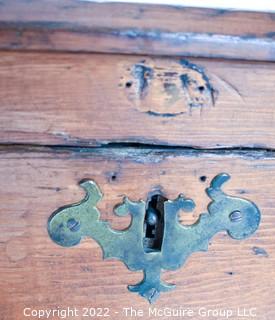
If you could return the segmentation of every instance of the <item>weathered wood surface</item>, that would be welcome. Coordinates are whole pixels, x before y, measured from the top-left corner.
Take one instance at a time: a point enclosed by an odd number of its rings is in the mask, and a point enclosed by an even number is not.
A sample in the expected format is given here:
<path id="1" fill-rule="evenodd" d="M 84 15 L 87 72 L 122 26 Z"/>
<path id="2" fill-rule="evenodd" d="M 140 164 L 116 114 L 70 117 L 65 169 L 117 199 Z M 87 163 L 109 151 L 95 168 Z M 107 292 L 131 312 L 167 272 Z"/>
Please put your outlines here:
<path id="1" fill-rule="evenodd" d="M 0 233 L 0 298 L 1 320 L 23 319 L 22 310 L 26 307 L 39 309 L 77 307 L 109 307 L 112 311 L 112 319 L 123 319 L 120 308 L 127 307 L 142 308 L 146 312 L 148 305 L 144 299 L 127 291 L 126 284 L 138 282 L 142 274 L 129 272 L 123 264 L 117 261 L 102 261 L 101 250 L 93 240 L 85 240 L 77 247 L 64 249 L 53 243 L 47 233 L 47 221 L 51 213 L 60 206 L 78 201 L 83 198 L 83 192 L 77 185 L 78 181 L 84 178 L 95 179 L 105 195 L 99 206 L 103 217 L 109 220 L 115 228 L 125 228 L 130 220 L 113 216 L 112 207 L 122 200 L 123 195 L 128 195 L 132 200 L 146 199 L 147 193 L 153 190 L 160 190 L 169 198 L 173 199 L 181 192 L 195 201 L 197 205 L 194 213 L 180 217 L 186 223 L 190 223 L 196 219 L 201 212 L 205 212 L 209 201 L 204 190 L 215 175 L 222 172 L 228 172 L 232 177 L 225 187 L 226 193 L 250 199 L 258 205 L 262 213 L 262 220 L 259 230 L 249 239 L 240 241 L 232 240 L 224 232 L 215 236 L 207 253 L 195 253 L 188 261 L 185 267 L 178 271 L 165 273 L 164 279 L 177 284 L 176 290 L 162 295 L 155 307 L 181 307 L 196 309 L 201 307 L 230 309 L 245 308 L 256 308 L 258 320 L 270 320 L 275 318 L 274 300 L 275 292 L 275 218 L 274 214 L 275 202 L 275 188 L 274 184 L 275 166 L 275 154 L 258 152 L 248 153 L 209 153 L 172 150 L 99 149 L 78 151 L 59 149 L 15 149 L 6 147 L 1 149 L 0 162 L 0 210 L 1 214 Z M 206 319 L 217 319 L 211 316 Z M 143 319 L 149 319 L 146 315 Z"/>
<path id="2" fill-rule="evenodd" d="M 116 3 L 93 3 L 84 1 L 66 0 L 53 1 L 47 0 L 38 1 L 34 0 L 25 1 L 17 0 L 2 0 L 1 4 L 0 17 L 0 48 L 5 49 L 47 50 L 103 52 L 141 54 L 168 55 L 179 55 L 207 57 L 216 57 L 275 61 L 275 13 L 233 11 L 221 9 L 205 9 L 158 5 L 151 5 Z"/>
<path id="3" fill-rule="evenodd" d="M 98 145 L 115 142 L 136 142 L 163 145 L 176 145 L 206 148 L 231 147 L 252 147 L 275 148 L 275 64 L 272 63 L 195 59 L 189 61 L 171 58 L 156 58 L 115 55 L 81 54 L 70 54 L 1 52 L 0 57 L 0 143 L 20 143 L 78 145 Z"/>

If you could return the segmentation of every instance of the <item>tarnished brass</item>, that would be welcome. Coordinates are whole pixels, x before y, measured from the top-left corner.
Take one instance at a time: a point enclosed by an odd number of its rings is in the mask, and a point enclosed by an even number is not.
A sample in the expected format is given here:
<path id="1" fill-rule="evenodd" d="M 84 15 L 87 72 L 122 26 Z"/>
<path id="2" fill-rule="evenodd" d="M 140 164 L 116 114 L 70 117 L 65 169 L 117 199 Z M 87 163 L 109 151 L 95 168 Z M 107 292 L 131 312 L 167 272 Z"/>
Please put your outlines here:
<path id="1" fill-rule="evenodd" d="M 48 232 L 53 241 L 64 247 L 70 247 L 78 244 L 83 237 L 90 237 L 99 243 L 103 251 L 103 259 L 115 258 L 121 260 L 131 271 L 143 270 L 144 278 L 139 284 L 127 286 L 129 290 L 135 292 L 148 299 L 150 303 L 154 302 L 161 292 L 173 289 L 174 285 L 162 282 L 160 277 L 162 270 L 174 270 L 182 266 L 191 253 L 198 251 L 207 251 L 209 241 L 217 232 L 225 230 L 233 239 L 244 239 L 256 231 L 260 222 L 260 211 L 254 203 L 244 199 L 227 195 L 221 189 L 222 184 L 230 178 L 229 174 L 223 173 L 216 176 L 206 190 L 207 194 L 212 200 L 208 206 L 208 213 L 201 214 L 196 224 L 186 226 L 181 224 L 178 219 L 178 215 L 181 210 L 188 212 L 193 210 L 195 206 L 193 200 L 187 199 L 181 194 L 174 200 L 161 199 L 162 210 L 156 206 L 148 207 L 144 201 L 133 202 L 126 197 L 121 204 L 115 208 L 115 213 L 119 216 L 131 215 L 132 220 L 128 229 L 121 231 L 113 230 L 106 221 L 100 220 L 100 213 L 96 207 L 97 203 L 101 200 L 102 194 L 95 182 L 91 181 L 84 181 L 79 184 L 86 190 L 86 196 L 81 202 L 58 209 L 48 220 Z"/>

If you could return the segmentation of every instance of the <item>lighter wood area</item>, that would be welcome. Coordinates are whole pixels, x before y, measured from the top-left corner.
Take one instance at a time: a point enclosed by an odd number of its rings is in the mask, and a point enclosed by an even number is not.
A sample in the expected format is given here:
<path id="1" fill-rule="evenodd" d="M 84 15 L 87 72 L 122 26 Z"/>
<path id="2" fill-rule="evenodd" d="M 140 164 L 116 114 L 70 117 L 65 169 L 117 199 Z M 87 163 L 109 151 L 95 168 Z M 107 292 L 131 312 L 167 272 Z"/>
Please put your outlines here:
<path id="1" fill-rule="evenodd" d="M 22 312 L 24 307 L 38 308 L 73 307 L 110 307 L 113 315 L 111 319 L 125 319 L 121 314 L 121 307 L 141 308 L 147 312 L 149 305 L 143 298 L 127 291 L 126 285 L 135 283 L 141 279 L 141 274 L 130 272 L 120 261 L 103 261 L 100 248 L 92 239 L 85 239 L 78 247 L 68 248 L 58 247 L 47 235 L 47 221 L 52 212 L 61 206 L 81 200 L 84 194 L 77 184 L 80 179 L 87 178 L 95 180 L 102 190 L 104 197 L 99 206 L 103 218 L 109 220 L 113 227 L 122 229 L 129 224 L 129 218 L 115 217 L 112 212 L 113 206 L 121 201 L 125 194 L 133 200 L 146 199 L 149 191 L 160 190 L 169 198 L 174 199 L 181 192 L 196 202 L 197 206 L 194 213 L 181 215 L 181 220 L 189 223 L 196 220 L 200 213 L 205 212 L 209 201 L 205 193 L 205 189 L 216 174 L 223 172 L 229 173 L 232 177 L 225 187 L 227 193 L 255 201 L 262 213 L 262 220 L 259 230 L 247 240 L 237 241 L 230 238 L 223 232 L 212 238 L 208 253 L 197 253 L 190 257 L 185 267 L 177 271 L 164 273 L 163 278 L 178 285 L 173 292 L 163 294 L 155 306 L 159 308 L 180 306 L 196 309 L 201 307 L 214 308 L 257 308 L 257 320 L 270 320 L 275 318 L 274 302 L 275 290 L 275 245 L 274 241 L 275 223 L 274 209 L 275 205 L 274 177 L 275 173 L 275 158 L 264 155 L 260 160 L 256 157 L 243 154 L 226 155 L 170 152 L 144 150 L 138 152 L 132 149 L 83 152 L 40 150 L 42 152 L 15 150 L 4 148 L 0 153 L 0 212 L 1 216 L 0 233 L 0 307 L 2 320 L 23 319 Z M 205 183 L 200 180 L 200 176 L 206 176 Z M 150 319 L 147 315 L 142 319 Z"/>

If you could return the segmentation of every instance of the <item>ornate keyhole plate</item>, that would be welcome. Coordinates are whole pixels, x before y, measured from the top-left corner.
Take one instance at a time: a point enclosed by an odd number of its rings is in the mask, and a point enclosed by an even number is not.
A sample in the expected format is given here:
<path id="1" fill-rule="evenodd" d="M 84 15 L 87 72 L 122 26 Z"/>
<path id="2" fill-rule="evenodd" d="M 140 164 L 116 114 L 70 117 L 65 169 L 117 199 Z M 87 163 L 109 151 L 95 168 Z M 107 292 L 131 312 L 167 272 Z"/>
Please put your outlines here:
<path id="1" fill-rule="evenodd" d="M 192 253 L 198 251 L 207 251 L 209 241 L 217 232 L 225 230 L 231 238 L 240 240 L 249 236 L 257 230 L 260 222 L 260 211 L 254 203 L 248 200 L 227 195 L 221 189 L 223 183 L 229 180 L 230 176 L 224 172 L 214 178 L 206 191 L 211 200 L 208 206 L 208 213 L 201 214 L 197 222 L 189 226 L 182 225 L 177 218 L 180 211 L 192 211 L 195 205 L 192 199 L 186 199 L 181 193 L 176 200 L 160 199 L 152 199 L 152 203 L 148 207 L 144 201 L 131 201 L 127 197 L 115 208 L 115 212 L 118 216 L 131 215 L 132 220 L 128 229 L 121 231 L 113 230 L 106 221 L 100 220 L 100 213 L 96 206 L 102 198 L 102 194 L 94 181 L 84 181 L 79 184 L 86 190 L 86 196 L 81 202 L 60 208 L 51 215 L 48 222 L 48 231 L 52 240 L 61 246 L 68 247 L 77 245 L 83 237 L 90 237 L 99 243 L 103 251 L 104 259 L 114 258 L 122 261 L 131 271 L 143 270 L 144 278 L 139 284 L 127 286 L 130 291 L 135 292 L 148 299 L 151 304 L 159 297 L 160 292 L 172 290 L 176 286 L 161 281 L 161 270 L 174 270 L 180 268 Z"/>

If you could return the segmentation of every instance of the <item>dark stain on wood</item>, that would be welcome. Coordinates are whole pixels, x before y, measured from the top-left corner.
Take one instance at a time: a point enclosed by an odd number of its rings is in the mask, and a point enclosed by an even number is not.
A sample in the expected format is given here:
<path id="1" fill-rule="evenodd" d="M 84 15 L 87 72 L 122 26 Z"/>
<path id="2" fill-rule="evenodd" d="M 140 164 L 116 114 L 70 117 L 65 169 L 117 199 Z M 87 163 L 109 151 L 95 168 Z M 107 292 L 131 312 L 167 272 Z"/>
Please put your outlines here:
<path id="1" fill-rule="evenodd" d="M 244 40 L 256 39 L 257 37 L 257 35 L 253 33 L 247 33 L 243 35 L 240 37 Z"/>
<path id="2" fill-rule="evenodd" d="M 268 253 L 267 252 L 264 248 L 254 246 L 252 249 L 254 254 L 260 256 L 265 257 L 269 257 Z"/>
<path id="3" fill-rule="evenodd" d="M 231 11 L 227 9 L 216 9 L 209 11 L 208 15 L 211 17 L 218 17 L 226 15 L 231 13 L 233 11 Z"/>
<path id="4" fill-rule="evenodd" d="M 246 190 L 240 189 L 235 191 L 239 194 L 246 194 L 247 193 Z"/>
<path id="5" fill-rule="evenodd" d="M 113 183 L 117 181 L 118 176 L 119 172 L 115 171 L 110 171 L 112 172 L 107 172 L 106 175 L 107 179 L 109 183 Z"/>
<path id="6" fill-rule="evenodd" d="M 235 275 L 235 273 L 231 271 L 227 272 L 225 272 L 226 274 L 231 276 Z"/>
<path id="7" fill-rule="evenodd" d="M 149 67 L 143 64 L 136 64 L 133 68 L 132 73 L 134 77 L 137 81 L 137 91 L 140 99 L 142 99 L 146 96 L 148 88 L 149 85 L 154 73 L 152 68 Z"/>
<path id="8" fill-rule="evenodd" d="M 39 186 L 36 188 L 43 190 L 52 190 L 56 192 L 62 191 L 61 190 L 61 188 L 59 187 L 51 187 Z"/>
<path id="9" fill-rule="evenodd" d="M 206 182 L 207 178 L 207 176 L 203 175 L 201 176 L 199 177 L 201 178 L 199 178 L 201 182 Z"/>
<path id="10" fill-rule="evenodd" d="M 176 117 L 177 116 L 183 114 L 185 114 L 185 112 L 173 113 L 160 113 L 154 112 L 150 110 L 146 112 L 148 115 L 153 116 L 168 118 Z"/>
<path id="11" fill-rule="evenodd" d="M 83 265 L 84 266 L 80 266 L 81 271 L 89 273 L 94 271 L 93 270 L 91 266 Z"/>
<path id="12" fill-rule="evenodd" d="M 264 35 L 268 38 L 272 38 L 271 39 L 275 38 L 275 31 L 271 31 L 273 32 L 269 32 Z"/>
<path id="13" fill-rule="evenodd" d="M 176 72 L 164 72 L 164 74 L 163 72 L 164 76 L 171 77 L 177 76 L 179 74 Z M 161 76 L 161 74 L 158 75 Z"/>

